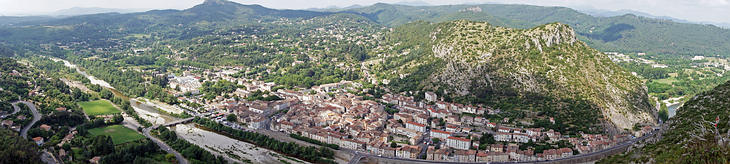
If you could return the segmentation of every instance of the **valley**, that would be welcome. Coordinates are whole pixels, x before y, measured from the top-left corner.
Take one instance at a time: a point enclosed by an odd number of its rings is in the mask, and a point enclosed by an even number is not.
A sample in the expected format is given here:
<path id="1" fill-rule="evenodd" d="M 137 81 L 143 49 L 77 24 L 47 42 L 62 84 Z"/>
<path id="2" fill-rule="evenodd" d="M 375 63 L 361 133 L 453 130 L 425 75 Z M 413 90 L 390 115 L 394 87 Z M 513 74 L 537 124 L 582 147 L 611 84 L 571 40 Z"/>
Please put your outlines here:
<path id="1" fill-rule="evenodd" d="M 708 163 L 725 163 L 727 152 L 727 96 L 723 96 L 730 79 L 730 30 L 708 25 L 691 24 L 631 15 L 595 17 L 564 7 L 494 4 L 470 5 L 410 6 L 380 3 L 354 8 L 311 10 L 282 10 L 224 0 L 207 0 L 190 8 L 179 10 L 157 10 L 129 13 L 107 13 L 17 21 L 13 24 L 0 24 L 0 101 L 3 141 L 19 141 L 7 146 L 9 151 L 30 152 L 19 158 L 0 159 L 0 163 L 26 163 L 42 157 L 44 163 L 436 163 L 663 163 L 677 163 L 698 158 Z M 713 148 L 706 154 L 700 153 L 704 148 Z"/>

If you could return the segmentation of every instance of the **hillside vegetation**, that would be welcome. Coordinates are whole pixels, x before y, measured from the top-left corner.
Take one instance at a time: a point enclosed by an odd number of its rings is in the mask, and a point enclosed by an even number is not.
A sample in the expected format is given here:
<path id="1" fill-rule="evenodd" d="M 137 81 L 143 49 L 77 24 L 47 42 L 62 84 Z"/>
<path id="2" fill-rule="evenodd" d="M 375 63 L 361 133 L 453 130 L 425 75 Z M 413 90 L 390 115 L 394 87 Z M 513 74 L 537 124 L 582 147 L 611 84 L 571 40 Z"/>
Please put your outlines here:
<path id="1" fill-rule="evenodd" d="M 676 115 L 667 122 L 669 125 L 663 128 L 665 132 L 659 142 L 651 143 L 627 153 L 618 155 L 603 160 L 598 163 L 619 163 L 638 162 L 643 163 L 647 162 L 664 163 L 726 163 L 730 162 L 730 88 L 730 82 L 718 86 L 712 90 L 701 93 L 686 102 L 682 108 L 678 110 Z M 717 123 L 716 127 L 713 125 Z"/>
<path id="2" fill-rule="evenodd" d="M 463 21 L 454 21 L 435 24 L 420 22 L 397 28 L 393 35 L 392 45 L 375 53 L 382 53 L 383 58 L 376 58 L 369 62 L 372 70 L 377 78 L 390 80 L 389 85 L 397 91 L 408 91 L 431 90 L 443 95 L 446 100 L 464 103 L 488 104 L 506 110 L 521 110 L 515 116 L 535 113 L 539 116 L 555 117 L 567 124 L 563 129 L 587 132 L 596 132 L 600 120 L 611 122 L 619 129 L 629 129 L 636 124 L 651 124 L 654 120 L 644 85 L 638 78 L 623 70 L 598 51 L 577 40 L 574 32 L 568 25 L 557 23 L 549 24 L 525 30 L 500 27 L 481 22 Z M 570 125 L 577 125 L 584 128 L 576 128 Z"/>

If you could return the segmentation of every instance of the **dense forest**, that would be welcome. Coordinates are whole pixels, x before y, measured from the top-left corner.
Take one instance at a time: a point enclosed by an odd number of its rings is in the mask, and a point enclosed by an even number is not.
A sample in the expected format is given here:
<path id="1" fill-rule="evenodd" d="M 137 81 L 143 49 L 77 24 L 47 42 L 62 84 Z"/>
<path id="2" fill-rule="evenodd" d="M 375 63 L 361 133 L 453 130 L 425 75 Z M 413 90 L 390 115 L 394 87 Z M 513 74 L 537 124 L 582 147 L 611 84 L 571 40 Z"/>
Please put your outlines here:
<path id="1" fill-rule="evenodd" d="M 19 136 L 14 132 L 8 129 L 0 128 L 0 163 L 26 163 L 30 164 L 33 163 L 42 163 L 37 159 L 40 158 L 40 154 L 36 144 L 29 141 Z"/>

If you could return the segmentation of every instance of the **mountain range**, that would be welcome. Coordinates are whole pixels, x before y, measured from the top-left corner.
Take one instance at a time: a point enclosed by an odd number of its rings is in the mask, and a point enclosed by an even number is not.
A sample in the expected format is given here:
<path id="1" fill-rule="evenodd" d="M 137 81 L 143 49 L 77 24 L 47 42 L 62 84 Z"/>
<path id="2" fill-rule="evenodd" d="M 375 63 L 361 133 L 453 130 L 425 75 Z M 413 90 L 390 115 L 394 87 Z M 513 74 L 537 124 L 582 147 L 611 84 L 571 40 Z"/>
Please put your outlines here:
<path id="1" fill-rule="evenodd" d="M 577 31 L 577 38 L 585 42 L 590 46 L 601 51 L 642 52 L 653 54 L 668 55 L 683 55 L 688 56 L 699 55 L 714 56 L 712 55 L 728 56 L 730 51 L 730 30 L 710 25 L 705 25 L 675 22 L 671 20 L 650 18 L 631 14 L 609 17 L 595 17 L 566 7 L 547 7 L 524 5 L 491 4 L 473 5 L 417 6 L 398 5 L 379 3 L 365 7 L 333 11 L 278 10 L 266 8 L 258 5 L 244 5 L 229 1 L 215 0 L 208 0 L 202 4 L 186 10 L 154 10 L 146 12 L 125 14 L 103 14 L 87 15 L 65 18 L 47 18 L 29 17 L 27 21 L 17 17 L 0 17 L 0 24 L 13 24 L 17 26 L 30 25 L 70 25 L 84 23 L 102 23 L 107 26 L 121 26 L 128 30 L 143 30 L 138 28 L 139 22 L 147 26 L 165 26 L 182 24 L 187 25 L 201 25 L 209 23 L 217 24 L 241 24 L 250 23 L 256 20 L 272 20 L 280 18 L 302 18 L 339 13 L 353 13 L 367 18 L 373 21 L 387 26 L 394 27 L 418 20 L 434 22 L 439 22 L 463 19 L 477 21 L 485 21 L 498 26 L 525 29 L 548 23 L 558 22 L 569 25 Z"/>

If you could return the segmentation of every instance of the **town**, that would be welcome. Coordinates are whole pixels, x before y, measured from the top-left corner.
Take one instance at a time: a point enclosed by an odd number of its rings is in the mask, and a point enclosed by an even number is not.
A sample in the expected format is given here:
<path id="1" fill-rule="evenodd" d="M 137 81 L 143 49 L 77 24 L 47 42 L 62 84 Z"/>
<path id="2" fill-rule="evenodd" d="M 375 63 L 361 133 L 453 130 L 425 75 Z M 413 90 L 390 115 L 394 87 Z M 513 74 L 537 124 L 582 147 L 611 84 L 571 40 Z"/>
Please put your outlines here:
<path id="1" fill-rule="evenodd" d="M 179 108 L 196 110 L 187 103 L 198 107 L 194 115 L 206 116 L 225 125 L 244 130 L 272 130 L 328 145 L 337 145 L 338 148 L 366 153 L 370 155 L 386 158 L 415 159 L 454 162 L 494 162 L 551 160 L 603 150 L 654 130 L 648 126 L 644 127 L 634 135 L 623 134 L 612 136 L 600 134 L 581 134 L 577 136 L 562 135 L 553 129 L 517 127 L 509 123 L 507 118 L 500 120 L 490 120 L 481 116 L 501 113 L 500 110 L 485 106 L 476 106 L 445 102 L 432 92 L 425 92 L 423 100 L 418 101 L 412 96 L 386 93 L 376 98 L 369 94 L 358 95 L 351 91 L 368 89 L 358 82 L 346 81 L 293 90 L 271 88 L 277 88 L 275 83 L 230 76 L 244 69 L 233 67 L 207 70 L 197 75 L 187 72 L 182 76 L 169 75 L 170 86 L 182 102 Z M 202 87 L 201 83 L 218 83 L 229 82 L 239 86 L 234 91 L 217 95 L 210 100 L 199 94 Z M 267 102 L 259 97 L 277 97 Z M 535 146 L 537 145 L 560 145 L 556 147 Z M 255 95 L 259 99 L 249 99 Z"/>

